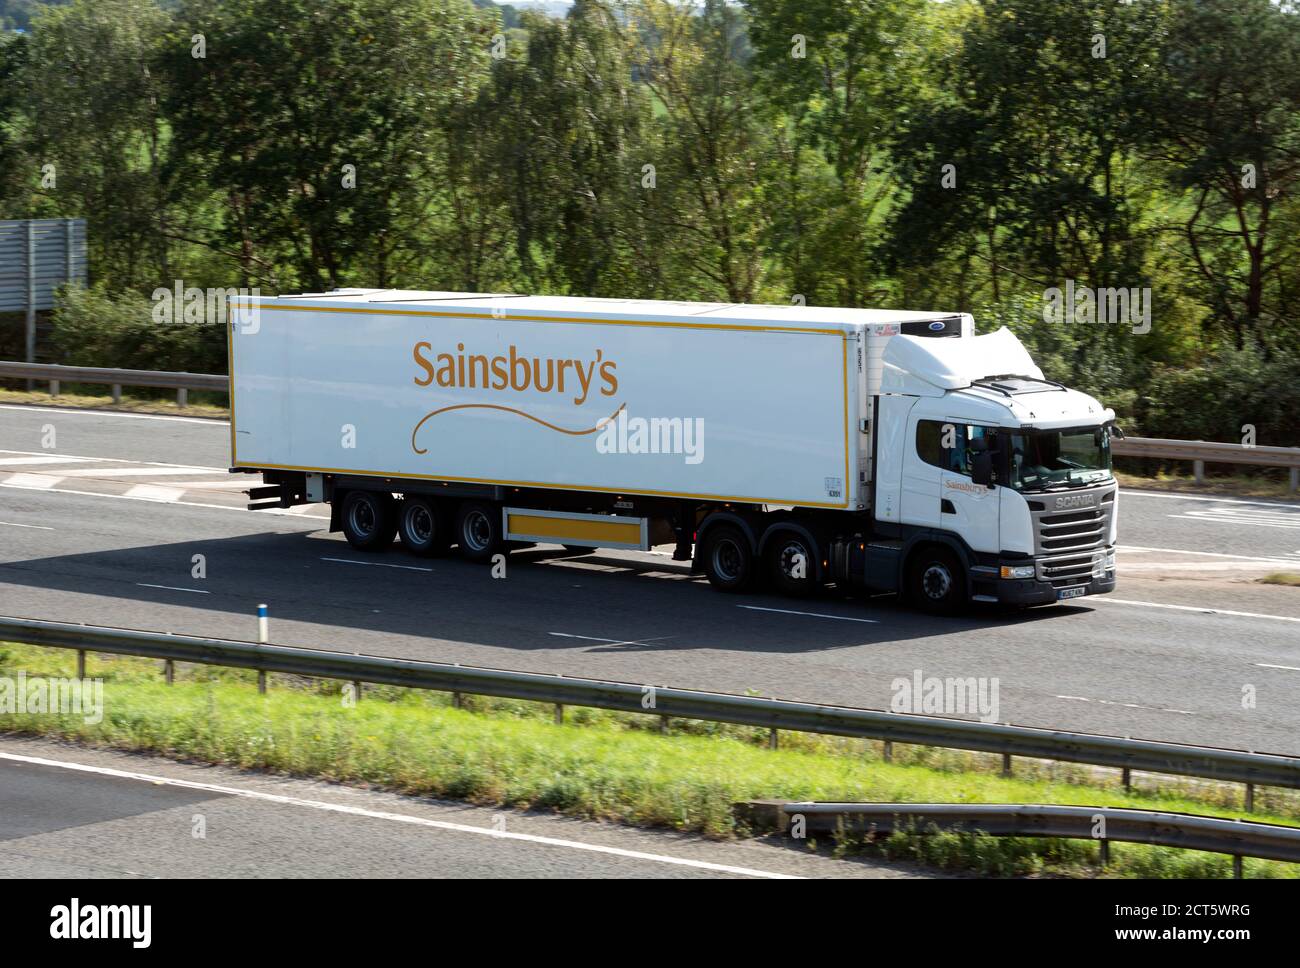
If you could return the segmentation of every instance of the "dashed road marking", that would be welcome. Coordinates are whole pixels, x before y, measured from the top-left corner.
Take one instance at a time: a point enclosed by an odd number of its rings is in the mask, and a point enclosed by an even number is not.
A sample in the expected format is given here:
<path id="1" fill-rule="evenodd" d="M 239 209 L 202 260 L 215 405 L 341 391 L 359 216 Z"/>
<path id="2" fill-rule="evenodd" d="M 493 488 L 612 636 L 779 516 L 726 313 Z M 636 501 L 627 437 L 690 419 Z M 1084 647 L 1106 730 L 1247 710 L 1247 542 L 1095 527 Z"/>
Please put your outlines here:
<path id="1" fill-rule="evenodd" d="M 878 620 L 821 613 L 814 613 L 776 608 L 747 605 L 738 605 L 737 607 L 749 610 L 810 617 L 870 624 L 879 624 Z"/>
<path id="2" fill-rule="evenodd" d="M 1128 702 L 1116 701 L 1069 695 L 1055 695 L 1054 698 L 1065 700 L 1086 702 L 1100 705 L 1117 706 L 1126 708 L 1173 713 L 1183 715 L 1196 715 L 1195 712 L 1176 708 L 1154 707 Z"/>
<path id="3" fill-rule="evenodd" d="M 0 526 L 5 526 L 41 530 L 56 530 L 52 527 L 44 526 L 39 526 L 27 524 L 8 522 L 0 522 Z"/>
<path id="4" fill-rule="evenodd" d="M 405 570 L 411 570 L 425 572 L 431 572 L 435 569 L 427 567 L 394 564 L 376 561 L 366 561 L 328 557 L 321 557 L 321 561 L 390 568 Z"/>
<path id="5" fill-rule="evenodd" d="M 167 585 L 136 582 L 135 584 L 140 587 L 145 587 L 192 593 L 205 594 L 211 593 L 206 590 L 197 589 L 175 586 L 167 586 Z"/>

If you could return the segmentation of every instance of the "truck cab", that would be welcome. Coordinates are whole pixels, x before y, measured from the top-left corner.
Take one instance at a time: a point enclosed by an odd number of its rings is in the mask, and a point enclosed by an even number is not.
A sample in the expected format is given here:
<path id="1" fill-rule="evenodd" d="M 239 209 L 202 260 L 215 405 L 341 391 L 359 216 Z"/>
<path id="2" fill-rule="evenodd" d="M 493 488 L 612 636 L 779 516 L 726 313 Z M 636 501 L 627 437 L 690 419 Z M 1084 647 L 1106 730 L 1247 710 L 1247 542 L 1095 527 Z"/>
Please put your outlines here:
<path id="1" fill-rule="evenodd" d="M 875 422 L 873 507 L 874 531 L 897 542 L 904 561 L 899 582 L 919 606 L 938 612 L 952 611 L 963 600 L 1034 606 L 1114 589 L 1118 488 L 1111 470 L 1110 440 L 1116 416 L 1091 396 L 1047 380 L 1009 329 L 993 333 L 959 340 L 937 340 L 898 335 L 885 348 Z"/>

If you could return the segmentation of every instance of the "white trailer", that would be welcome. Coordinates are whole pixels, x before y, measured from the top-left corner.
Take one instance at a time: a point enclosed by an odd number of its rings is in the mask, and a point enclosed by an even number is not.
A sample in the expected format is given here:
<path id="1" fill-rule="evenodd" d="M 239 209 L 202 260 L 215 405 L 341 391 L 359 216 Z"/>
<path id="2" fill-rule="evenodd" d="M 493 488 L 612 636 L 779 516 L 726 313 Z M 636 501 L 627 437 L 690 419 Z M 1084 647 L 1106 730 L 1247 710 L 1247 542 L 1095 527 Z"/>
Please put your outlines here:
<path id="1" fill-rule="evenodd" d="M 1106 589 L 1105 548 L 1113 547 L 1114 487 L 1106 442 L 1113 414 L 1083 395 L 1047 382 L 1009 331 L 976 338 L 969 314 L 378 290 L 343 290 L 320 294 L 234 300 L 230 323 L 231 469 L 263 473 L 252 508 L 329 501 L 333 524 L 357 549 L 378 550 L 400 540 L 414 554 L 436 554 L 456 545 L 464 556 L 483 562 L 524 542 L 643 549 L 669 542 L 722 589 L 741 590 L 766 577 L 782 591 L 800 595 L 824 584 L 907 590 L 924 606 L 947 612 L 969 598 L 1033 602 Z M 1084 488 L 1094 496 L 1103 539 L 1088 548 L 1087 582 L 1076 582 L 1079 561 L 1070 558 L 1069 585 L 1054 582 L 1028 492 Z M 1085 481 L 1072 480 L 1058 434 L 1043 450 L 1045 422 L 1093 435 Z M 1037 477 L 1025 478 L 1026 449 L 1051 457 Z M 938 420 L 940 463 L 919 460 Z M 990 377 L 1016 377 L 1011 388 L 986 383 Z M 1071 538 L 1077 529 L 1062 521 L 1056 532 Z"/>

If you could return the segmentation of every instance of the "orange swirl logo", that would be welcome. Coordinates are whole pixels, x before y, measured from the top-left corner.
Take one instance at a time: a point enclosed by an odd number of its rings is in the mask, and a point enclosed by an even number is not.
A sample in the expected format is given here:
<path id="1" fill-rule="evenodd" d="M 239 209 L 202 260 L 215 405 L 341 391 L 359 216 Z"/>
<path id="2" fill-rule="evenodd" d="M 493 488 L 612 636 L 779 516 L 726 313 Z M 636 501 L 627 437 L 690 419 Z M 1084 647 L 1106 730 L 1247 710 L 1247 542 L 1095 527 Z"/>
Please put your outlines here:
<path id="1" fill-rule="evenodd" d="M 423 340 L 413 345 L 412 358 L 420 372 L 413 379 L 416 386 L 503 391 L 572 394 L 572 404 L 581 407 L 594 389 L 607 398 L 618 392 L 617 362 L 604 359 L 602 348 L 596 350 L 594 359 L 586 360 L 531 357 L 520 354 L 516 345 L 510 345 L 506 353 L 490 357 L 484 354 L 465 354 L 465 343 L 458 343 L 455 353 L 446 352 L 432 356 L 432 344 Z M 486 403 L 465 403 L 442 407 L 425 414 L 411 431 L 411 447 L 416 454 L 428 453 L 415 442 L 419 432 L 432 417 L 458 410 L 497 410 L 517 415 L 557 432 L 573 436 L 589 435 L 600 431 L 624 410 L 624 404 L 590 428 L 572 429 L 555 424 L 515 407 Z"/>

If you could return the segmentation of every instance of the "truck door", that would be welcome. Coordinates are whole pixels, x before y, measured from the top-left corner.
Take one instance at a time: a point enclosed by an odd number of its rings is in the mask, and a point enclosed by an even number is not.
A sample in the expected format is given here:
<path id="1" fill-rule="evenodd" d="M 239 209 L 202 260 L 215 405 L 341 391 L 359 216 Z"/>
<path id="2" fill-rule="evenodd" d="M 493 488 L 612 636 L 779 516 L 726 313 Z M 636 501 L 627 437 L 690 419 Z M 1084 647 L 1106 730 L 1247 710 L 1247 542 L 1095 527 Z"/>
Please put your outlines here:
<path id="1" fill-rule="evenodd" d="M 940 490 L 942 470 L 937 445 L 937 434 L 935 421 L 917 417 L 914 410 L 908 417 L 906 439 L 902 442 L 901 523 L 926 527 L 940 527 Z"/>
<path id="2" fill-rule="evenodd" d="M 961 536 L 973 551 L 998 553 L 1000 501 L 997 488 L 974 483 L 970 474 L 973 454 L 969 445 L 972 440 L 982 437 L 987 438 L 991 447 L 997 447 L 997 429 L 953 422 L 939 422 L 940 444 L 951 442 L 953 447 L 940 447 L 945 466 L 941 470 L 939 485 L 939 527 Z"/>

